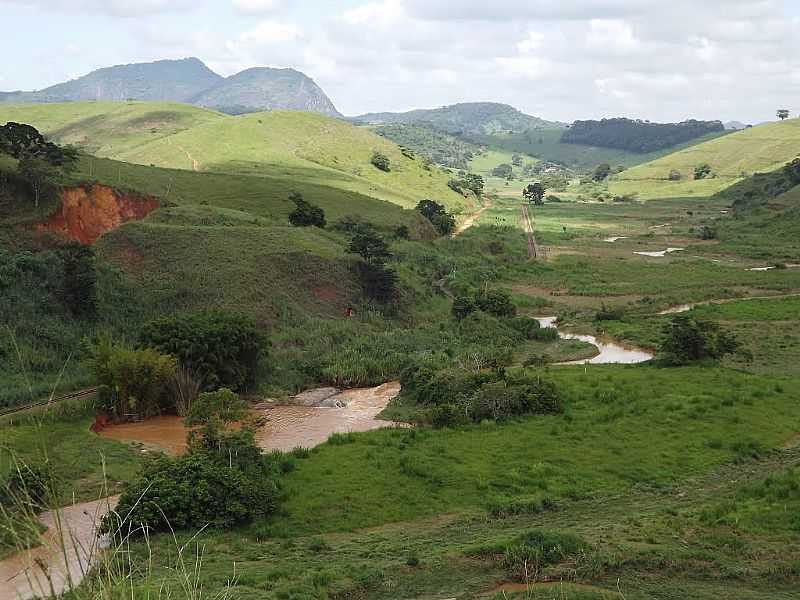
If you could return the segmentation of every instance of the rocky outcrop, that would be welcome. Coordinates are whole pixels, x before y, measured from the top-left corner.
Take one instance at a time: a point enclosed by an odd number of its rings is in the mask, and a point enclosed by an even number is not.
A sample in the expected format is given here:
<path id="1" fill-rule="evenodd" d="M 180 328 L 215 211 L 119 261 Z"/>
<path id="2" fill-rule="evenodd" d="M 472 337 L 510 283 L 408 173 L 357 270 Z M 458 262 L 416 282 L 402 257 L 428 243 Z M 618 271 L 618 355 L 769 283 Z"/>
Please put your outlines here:
<path id="1" fill-rule="evenodd" d="M 96 184 L 89 187 L 77 187 L 67 188 L 62 192 L 60 205 L 57 211 L 49 218 L 48 222 L 40 226 L 40 230 L 52 232 L 74 241 L 88 245 L 94 244 L 102 235 L 129 221 L 142 219 L 160 206 L 159 200 L 153 197 L 117 191 L 107 186 Z"/>

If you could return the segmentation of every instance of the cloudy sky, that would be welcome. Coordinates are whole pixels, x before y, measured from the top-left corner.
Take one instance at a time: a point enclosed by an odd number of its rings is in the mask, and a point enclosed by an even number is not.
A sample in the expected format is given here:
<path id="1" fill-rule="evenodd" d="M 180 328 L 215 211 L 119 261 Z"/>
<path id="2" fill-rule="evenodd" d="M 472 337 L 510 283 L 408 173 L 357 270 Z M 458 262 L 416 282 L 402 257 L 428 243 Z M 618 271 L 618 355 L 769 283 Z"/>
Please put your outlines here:
<path id="1" fill-rule="evenodd" d="M 254 66 L 294 67 L 316 79 L 344 114 L 438 106 L 463 101 L 496 101 L 509 103 L 531 114 L 564 121 L 620 115 L 664 121 L 700 118 L 757 122 L 773 118 L 776 107 L 800 108 L 800 0 L 326 0 L 0 0 L 0 12 L 6 33 L 0 40 L 0 90 L 37 89 L 113 64 L 197 56 L 223 76 Z"/>

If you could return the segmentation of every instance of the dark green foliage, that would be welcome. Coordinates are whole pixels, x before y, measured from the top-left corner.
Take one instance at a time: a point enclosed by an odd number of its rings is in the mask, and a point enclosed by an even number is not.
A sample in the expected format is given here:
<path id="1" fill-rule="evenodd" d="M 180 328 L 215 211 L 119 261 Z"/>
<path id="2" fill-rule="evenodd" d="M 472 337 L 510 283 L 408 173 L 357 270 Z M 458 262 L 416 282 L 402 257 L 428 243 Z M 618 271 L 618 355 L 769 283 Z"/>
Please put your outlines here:
<path id="1" fill-rule="evenodd" d="M 552 327 L 542 327 L 538 321 L 532 318 L 526 317 L 515 317 L 508 324 L 525 337 L 523 339 L 542 341 L 554 341 L 558 339 L 558 332 L 556 328 Z"/>
<path id="2" fill-rule="evenodd" d="M 506 179 L 510 179 L 513 175 L 513 166 L 507 163 L 503 163 L 495 167 L 491 172 L 492 176 L 501 178 Z"/>
<path id="3" fill-rule="evenodd" d="M 188 426 L 206 425 L 215 415 L 224 422 L 235 422 L 244 416 L 247 405 L 237 394 L 226 388 L 222 388 L 214 392 L 206 392 L 199 395 L 190 408 L 186 416 L 185 421 Z"/>
<path id="4" fill-rule="evenodd" d="M 465 174 L 463 181 L 465 187 L 473 192 L 477 196 L 481 196 L 483 193 L 485 185 L 485 182 L 482 176 L 477 174 L 470 174 Z"/>
<path id="5" fill-rule="evenodd" d="M 455 230 L 455 219 L 453 215 L 449 214 L 444 206 L 432 200 L 427 199 L 419 202 L 416 208 L 418 212 L 427 218 L 441 235 L 449 235 Z"/>
<path id="6" fill-rule="evenodd" d="M 366 298 L 385 305 L 395 303 L 398 297 L 398 284 L 399 280 L 395 270 L 388 267 L 382 262 L 359 262 L 356 266 L 363 292 Z"/>
<path id="7" fill-rule="evenodd" d="M 95 253 L 93 247 L 76 244 L 70 244 L 60 249 L 63 262 L 63 280 L 61 294 L 64 305 L 73 315 L 79 318 L 92 318 L 96 316 L 97 308 L 97 294 L 96 287 L 97 277 L 95 267 Z"/>
<path id="8" fill-rule="evenodd" d="M 54 167 L 70 167 L 77 159 L 77 152 L 71 148 L 61 147 L 56 144 L 47 141 L 37 129 L 29 125 L 13 122 L 9 122 L 0 127 L 0 153 L 7 154 L 21 161 L 28 159 L 39 159 Z"/>
<path id="9" fill-rule="evenodd" d="M 373 166 L 382 171 L 387 172 L 391 172 L 391 163 L 389 158 L 384 154 L 377 151 L 373 153 L 370 161 Z"/>
<path id="10" fill-rule="evenodd" d="M 700 235 L 701 239 L 706 240 L 713 240 L 718 239 L 718 231 L 716 227 L 712 225 L 704 225 L 701 229 Z"/>
<path id="11" fill-rule="evenodd" d="M 543 205 L 546 192 L 545 186 L 541 182 L 537 182 L 528 185 L 523 191 L 523 198 L 530 203 L 536 205 Z"/>
<path id="12" fill-rule="evenodd" d="M 482 290 L 476 297 L 476 304 L 480 310 L 497 317 L 512 317 L 516 315 L 516 307 L 512 301 L 510 293 L 504 290 L 496 289 Z"/>
<path id="13" fill-rule="evenodd" d="M 294 193 L 289 197 L 294 203 L 296 207 L 289 215 L 289 221 L 293 226 L 300 227 L 304 227 L 313 226 L 321 228 L 325 228 L 326 222 L 323 209 L 304 200 L 302 196 L 298 193 Z"/>
<path id="14" fill-rule="evenodd" d="M 352 236 L 348 248 L 348 252 L 359 255 L 366 263 L 375 265 L 382 264 L 393 256 L 392 255 L 384 238 L 372 227 L 367 225 L 363 225 L 356 228 Z"/>
<path id="15" fill-rule="evenodd" d="M 722 330 L 718 324 L 713 322 L 695 319 L 687 315 L 679 315 L 672 318 L 670 322 L 665 325 L 663 333 L 665 338 L 660 349 L 660 355 L 665 363 L 671 365 L 683 365 L 707 359 L 719 359 L 738 350 L 739 344 L 736 338 L 732 333 Z"/>
<path id="16" fill-rule="evenodd" d="M 54 492 L 57 488 L 56 475 L 50 462 L 46 461 L 31 463 L 26 463 L 15 460 L 11 471 L 4 479 L 0 479 L 0 505 L 8 508 L 17 507 L 33 508 L 39 510 L 46 508 L 54 497 Z M 0 530 L 0 539 L 4 532 Z"/>
<path id="17" fill-rule="evenodd" d="M 724 125 L 719 121 L 701 121 L 691 120 L 680 123 L 659 124 L 623 118 L 596 120 L 576 121 L 569 129 L 565 130 L 561 138 L 562 143 L 579 144 L 623 150 L 638 153 L 646 153 L 669 148 L 712 133 L 724 131 Z"/>
<path id="18" fill-rule="evenodd" d="M 599 322 L 602 321 L 618 321 L 622 320 L 624 316 L 624 310 L 620 307 L 609 307 L 603 302 L 599 311 L 595 315 L 595 320 Z"/>
<path id="19" fill-rule="evenodd" d="M 255 517 L 271 513 L 277 505 L 278 488 L 272 470 L 264 458 L 261 465 L 245 470 L 230 466 L 201 452 L 193 452 L 177 459 L 161 456 L 150 459 L 144 465 L 138 478 L 131 483 L 121 498 L 115 512 L 105 519 L 103 528 L 106 532 L 122 529 L 121 533 L 142 534 L 143 530 L 162 531 L 189 529 L 195 530 L 208 526 L 225 529 L 249 522 Z"/>
<path id="20" fill-rule="evenodd" d="M 98 390 L 98 409 L 120 419 L 125 419 L 128 415 L 151 416 L 174 410 L 174 402 L 169 391 L 170 380 L 174 377 L 177 365 L 173 357 L 150 348 L 136 349 L 113 343 L 110 338 L 106 337 L 90 346 L 87 364 L 94 377 Z"/>
<path id="21" fill-rule="evenodd" d="M 603 181 L 611 175 L 612 171 L 611 167 L 608 163 L 604 163 L 597 166 L 594 171 L 592 175 L 592 179 L 598 182 Z"/>
<path id="22" fill-rule="evenodd" d="M 259 361 L 266 357 L 266 341 L 251 317 L 240 314 L 221 311 L 210 311 L 203 313 L 163 317 L 145 325 L 141 337 L 142 343 L 175 356 L 183 366 L 196 373 L 203 383 L 204 389 L 208 390 L 227 387 L 236 391 L 243 390 L 254 383 Z"/>
<path id="23" fill-rule="evenodd" d="M 396 239 L 403 240 L 410 240 L 410 233 L 409 228 L 405 225 L 398 225 L 394 230 L 394 235 Z"/>
<path id="24" fill-rule="evenodd" d="M 712 173 L 712 168 L 709 164 L 705 163 L 695 167 L 694 172 L 694 180 L 700 180 L 708 178 Z"/>
<path id="25" fill-rule="evenodd" d="M 555 385 L 536 376 L 522 372 L 509 376 L 503 368 L 484 369 L 475 371 L 459 368 L 450 368 L 436 371 L 425 365 L 416 365 L 405 370 L 401 379 L 404 397 L 421 406 L 428 407 L 425 417 L 426 422 L 436 427 L 449 427 L 487 419 L 502 420 L 518 416 L 556 414 L 563 411 L 563 401 Z"/>
<path id="26" fill-rule="evenodd" d="M 575 535 L 558 533 L 539 530 L 533 530 L 518 537 L 504 549 L 502 564 L 516 581 L 524 582 L 537 580 L 543 568 L 569 560 L 575 560 L 589 551 L 589 546 L 581 539 Z"/>
<path id="27" fill-rule="evenodd" d="M 790 115 L 791 114 L 789 109 L 778 109 L 776 112 L 777 117 L 782 121 L 788 119 Z"/>
<path id="28" fill-rule="evenodd" d="M 791 162 L 786 165 L 783 170 L 785 174 L 794 185 L 800 185 L 800 158 L 796 158 Z"/>
<path id="29" fill-rule="evenodd" d="M 471 296 L 459 295 L 453 300 L 452 313 L 456 320 L 461 321 L 476 310 L 479 310 L 475 299 Z"/>

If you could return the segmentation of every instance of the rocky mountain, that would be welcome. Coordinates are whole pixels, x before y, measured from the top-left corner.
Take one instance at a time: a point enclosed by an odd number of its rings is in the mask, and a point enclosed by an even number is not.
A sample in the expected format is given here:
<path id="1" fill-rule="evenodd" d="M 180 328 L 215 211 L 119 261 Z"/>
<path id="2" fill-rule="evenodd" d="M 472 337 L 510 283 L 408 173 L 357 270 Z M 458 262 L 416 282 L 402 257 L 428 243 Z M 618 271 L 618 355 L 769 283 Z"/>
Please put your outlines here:
<path id="1" fill-rule="evenodd" d="M 270 110 L 287 109 L 321 113 L 330 116 L 340 116 L 334 105 L 319 86 L 304 74 L 291 69 L 256 68 L 247 70 L 227 78 L 218 75 L 197 58 L 188 58 L 116 66 L 100 69 L 74 80 L 31 92 L 0 92 L 0 102 L 25 103 L 44 103 L 90 101 L 120 101 L 125 100 L 185 102 L 233 114 Z"/>
<path id="2" fill-rule="evenodd" d="M 534 129 L 546 129 L 561 128 L 564 124 L 548 121 L 523 113 L 511 106 L 504 104 L 488 103 L 464 103 L 433 109 L 421 109 L 403 113 L 372 113 L 354 117 L 352 121 L 359 124 L 379 125 L 392 124 L 408 124 L 429 126 L 453 135 L 518 133 Z"/>
<path id="3" fill-rule="evenodd" d="M 191 101 L 195 105 L 211 108 L 232 114 L 251 112 L 254 107 L 261 108 L 295 110 L 320 113 L 328 116 L 337 117 L 341 116 L 331 101 L 317 84 L 305 74 L 292 69 L 252 68 L 241 72 L 221 81 L 215 86 L 194 97 Z"/>

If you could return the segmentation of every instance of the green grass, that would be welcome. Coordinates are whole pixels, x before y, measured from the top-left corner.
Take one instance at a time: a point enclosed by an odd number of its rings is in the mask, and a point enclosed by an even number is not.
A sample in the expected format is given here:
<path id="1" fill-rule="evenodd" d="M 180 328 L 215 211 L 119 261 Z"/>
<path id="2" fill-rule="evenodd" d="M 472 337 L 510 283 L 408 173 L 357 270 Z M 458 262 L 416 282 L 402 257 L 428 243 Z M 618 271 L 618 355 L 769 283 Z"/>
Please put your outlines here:
<path id="1" fill-rule="evenodd" d="M 341 121 L 310 113 L 277 111 L 233 117 L 198 108 L 172 103 L 79 103 L 59 105 L 12 105 L 0 107 L 0 121 L 17 120 L 34 125 L 60 143 L 73 143 L 98 156 L 139 164 L 186 170 L 251 175 L 327 187 L 395 203 L 408 208 L 425 198 L 433 198 L 458 211 L 465 209 L 465 199 L 447 187 L 447 175 L 434 168 L 426 169 L 422 160 L 405 158 L 397 145 L 363 128 L 358 128 Z M 391 158 L 392 170 L 387 174 L 371 166 L 370 160 L 374 151 L 382 152 Z"/>
<path id="2" fill-rule="evenodd" d="M 678 197 L 708 197 L 756 173 L 772 171 L 797 157 L 800 138 L 800 118 L 783 122 L 767 124 L 737 132 L 672 153 L 664 157 L 630 169 L 615 177 L 610 184 L 612 194 L 621 195 L 636 193 L 643 199 Z M 712 177 L 697 181 L 693 180 L 694 167 L 705 163 L 712 166 Z M 668 177 L 671 170 L 678 170 L 682 176 L 681 181 L 669 181 Z"/>

